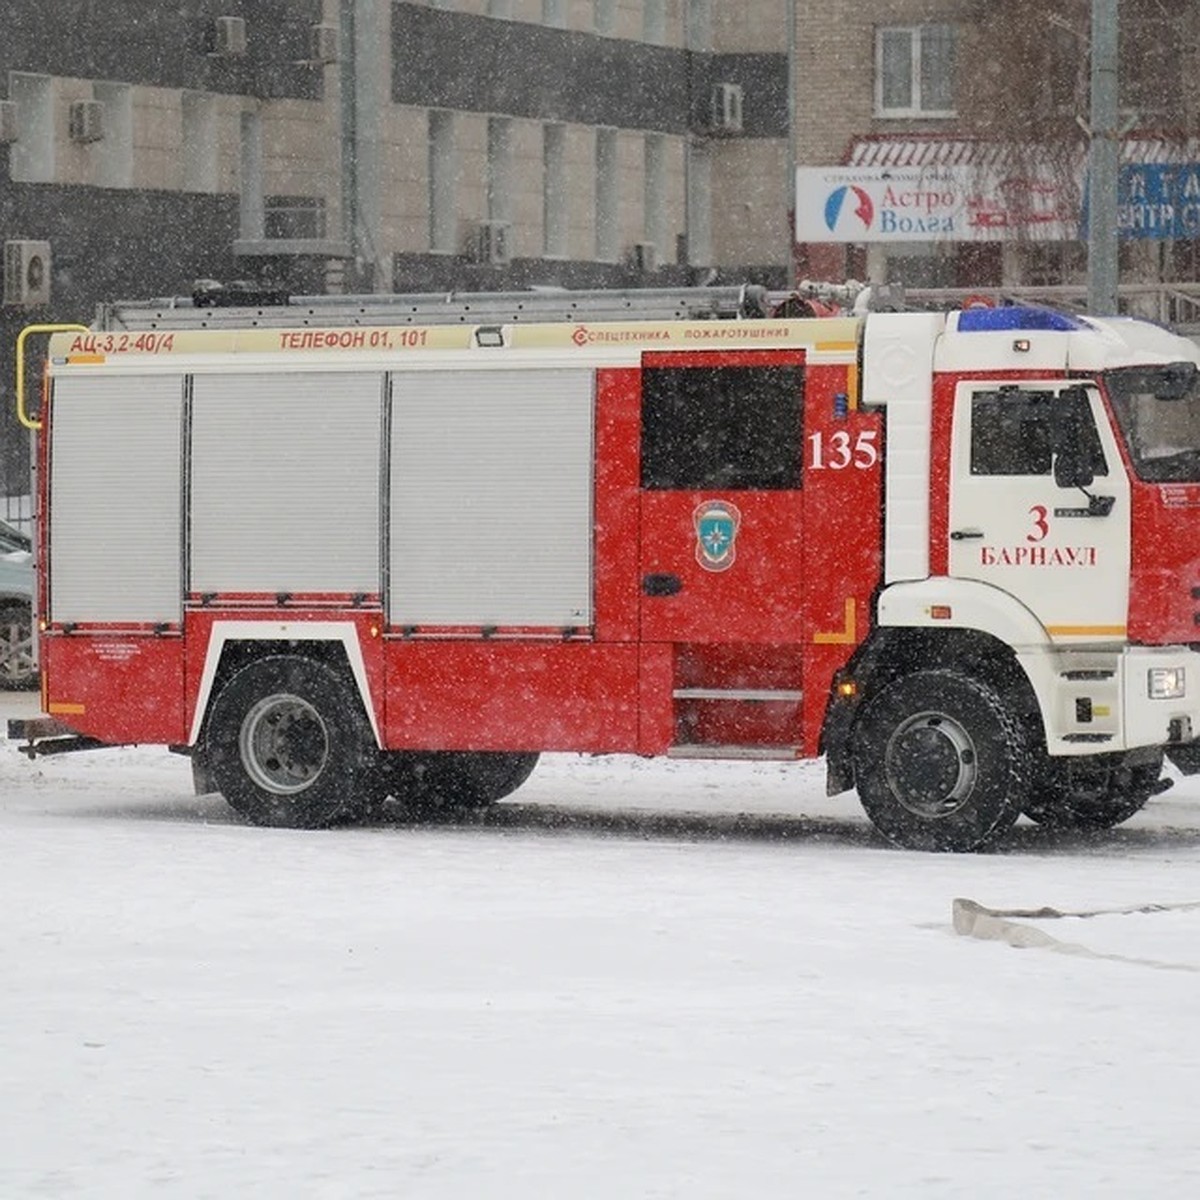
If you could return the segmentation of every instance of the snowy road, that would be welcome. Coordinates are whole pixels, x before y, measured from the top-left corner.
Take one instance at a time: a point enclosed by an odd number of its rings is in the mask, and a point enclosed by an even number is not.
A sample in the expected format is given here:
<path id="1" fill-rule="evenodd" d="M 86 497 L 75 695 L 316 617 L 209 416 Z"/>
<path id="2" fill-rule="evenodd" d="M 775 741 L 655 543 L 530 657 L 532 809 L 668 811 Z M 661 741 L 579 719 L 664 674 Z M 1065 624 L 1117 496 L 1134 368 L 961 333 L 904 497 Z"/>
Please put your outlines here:
<path id="1" fill-rule="evenodd" d="M 31 1197 L 572 1197 L 1179 1197 L 1200 1194 L 1194 1113 L 1200 1098 L 1200 910 L 1024 922 L 1110 959 L 961 938 L 951 930 L 951 900 L 963 895 L 995 907 L 1121 908 L 1200 901 L 1200 783 L 1182 782 L 1122 829 L 1094 838 L 1050 836 L 1025 823 L 992 855 L 934 857 L 884 848 L 851 798 L 826 800 L 820 767 L 548 758 L 516 800 L 481 822 L 428 828 L 393 822 L 316 834 L 244 827 L 217 798 L 192 798 L 187 762 L 157 749 L 106 751 L 32 763 L 0 744 L 0 1199 Z M 0 697 L 0 717 L 36 709 L 34 697 Z"/>

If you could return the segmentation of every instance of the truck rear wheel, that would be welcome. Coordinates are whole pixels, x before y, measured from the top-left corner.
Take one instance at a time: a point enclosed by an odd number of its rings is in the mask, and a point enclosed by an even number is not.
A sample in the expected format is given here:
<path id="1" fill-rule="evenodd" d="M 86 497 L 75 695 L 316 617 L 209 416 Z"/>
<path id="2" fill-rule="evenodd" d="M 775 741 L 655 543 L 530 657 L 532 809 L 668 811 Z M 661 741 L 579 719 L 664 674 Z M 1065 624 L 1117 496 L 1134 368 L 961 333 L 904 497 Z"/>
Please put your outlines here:
<path id="1" fill-rule="evenodd" d="M 950 670 L 925 670 L 895 680 L 867 701 L 854 730 L 854 763 L 860 801 L 874 824 L 890 841 L 904 848 L 943 851 L 977 850 L 1007 831 L 1018 818 L 1029 788 L 1031 765 L 1027 736 L 1022 725 L 992 686 Z"/>
<path id="2" fill-rule="evenodd" d="M 376 751 L 359 698 L 334 668 L 298 655 L 282 655 L 258 659 L 235 673 L 215 698 L 209 717 L 204 753 L 213 781 L 233 809 L 257 825 L 297 828 L 323 828 L 356 811 L 368 788 Z"/>
<path id="3" fill-rule="evenodd" d="M 463 811 L 485 807 L 509 795 L 526 781 L 536 766 L 539 757 L 536 753 L 484 752 L 411 752 L 397 751 L 382 755 L 386 791 L 414 812 L 425 813 Z"/>
<path id="4" fill-rule="evenodd" d="M 1166 789 L 1169 783 L 1160 781 L 1163 757 L 1161 751 L 1150 758 L 1120 755 L 1097 757 L 1051 759 L 1047 761 L 1023 807 L 1026 816 L 1047 828 L 1067 830 L 1103 830 L 1112 828 L 1129 819 L 1142 809 L 1151 797 Z"/>

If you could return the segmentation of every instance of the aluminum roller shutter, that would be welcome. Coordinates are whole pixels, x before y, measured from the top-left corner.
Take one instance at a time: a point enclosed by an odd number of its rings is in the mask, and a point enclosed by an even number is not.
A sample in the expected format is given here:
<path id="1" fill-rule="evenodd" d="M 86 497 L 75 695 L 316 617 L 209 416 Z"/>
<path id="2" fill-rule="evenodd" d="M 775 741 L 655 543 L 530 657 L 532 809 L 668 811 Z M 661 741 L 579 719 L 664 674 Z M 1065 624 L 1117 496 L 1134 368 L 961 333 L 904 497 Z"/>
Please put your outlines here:
<path id="1" fill-rule="evenodd" d="M 397 373 L 392 377 L 391 486 L 389 513 L 390 621 L 402 625 L 582 627 L 592 624 L 593 375 L 590 371 L 566 369 Z"/>
<path id="2" fill-rule="evenodd" d="M 372 593 L 380 591 L 379 534 L 383 374 L 346 372 L 195 375 L 191 416 L 190 592 Z"/>
<path id="3" fill-rule="evenodd" d="M 49 591 L 50 615 L 53 622 L 178 623 L 181 619 L 181 427 L 184 385 L 182 375 L 66 376 L 55 379 L 51 425 Z"/>

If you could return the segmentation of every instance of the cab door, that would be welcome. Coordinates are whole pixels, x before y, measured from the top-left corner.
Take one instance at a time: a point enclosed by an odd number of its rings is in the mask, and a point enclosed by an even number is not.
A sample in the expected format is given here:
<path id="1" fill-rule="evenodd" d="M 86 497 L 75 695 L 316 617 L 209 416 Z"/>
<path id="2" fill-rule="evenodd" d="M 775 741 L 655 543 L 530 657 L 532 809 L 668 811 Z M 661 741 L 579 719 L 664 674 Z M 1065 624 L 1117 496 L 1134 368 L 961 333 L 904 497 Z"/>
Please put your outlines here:
<path id="1" fill-rule="evenodd" d="M 654 353 L 643 355 L 640 517 L 641 638 L 647 642 L 777 644 L 801 640 L 802 496 L 801 492 L 803 351 Z"/>
<path id="2" fill-rule="evenodd" d="M 1130 485 L 1097 390 L 1059 382 L 1020 385 L 961 383 L 956 392 L 952 427 L 948 556 L 950 575 L 991 583 L 1033 612 L 1052 639 L 1066 642 L 1122 640 L 1126 634 L 1130 563 Z M 1056 479 L 1076 472 L 1082 463 L 1091 477 L 1086 487 L 1061 485 Z M 1073 460 L 1075 472 L 1066 472 L 1061 461 L 1067 455 Z"/>

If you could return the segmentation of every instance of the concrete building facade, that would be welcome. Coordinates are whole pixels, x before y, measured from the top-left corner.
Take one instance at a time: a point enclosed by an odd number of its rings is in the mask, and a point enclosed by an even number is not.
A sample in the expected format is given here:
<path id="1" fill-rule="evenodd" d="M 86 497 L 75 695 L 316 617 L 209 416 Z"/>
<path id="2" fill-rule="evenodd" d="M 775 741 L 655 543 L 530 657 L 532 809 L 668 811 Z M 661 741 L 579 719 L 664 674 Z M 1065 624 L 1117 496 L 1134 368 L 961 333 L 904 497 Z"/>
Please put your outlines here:
<path id="1" fill-rule="evenodd" d="M 14 16 L 0 45 L 0 227 L 8 268 L 0 330 L 5 345 L 28 320 L 89 320 L 98 302 L 121 297 L 186 293 L 196 279 L 248 279 L 297 292 L 423 290 L 679 284 L 712 275 L 781 284 L 788 270 L 787 0 L 189 0 L 167 6 L 116 0 L 65 0 L 47 21 L 43 5 L 14 0 Z M 6 489 L 24 484 L 24 440 L 13 424 L 5 379 L 0 429 Z"/>

